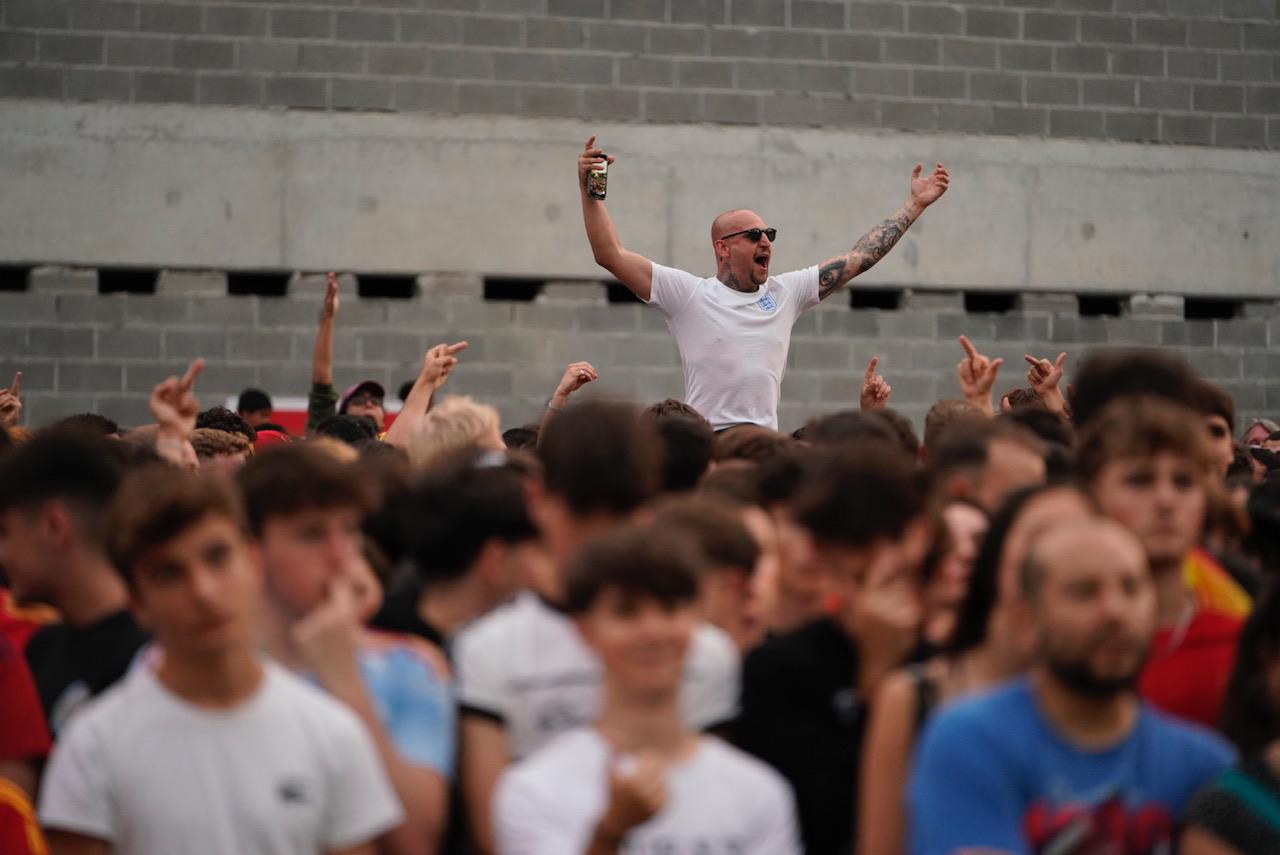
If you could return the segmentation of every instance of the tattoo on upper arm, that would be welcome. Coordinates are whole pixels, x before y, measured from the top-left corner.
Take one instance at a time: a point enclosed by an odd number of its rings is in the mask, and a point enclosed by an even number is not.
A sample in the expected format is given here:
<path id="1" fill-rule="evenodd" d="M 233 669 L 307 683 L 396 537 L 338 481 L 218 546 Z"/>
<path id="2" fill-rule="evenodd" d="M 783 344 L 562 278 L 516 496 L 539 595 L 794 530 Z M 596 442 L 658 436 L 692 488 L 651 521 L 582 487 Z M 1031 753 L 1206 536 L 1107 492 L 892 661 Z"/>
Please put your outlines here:
<path id="1" fill-rule="evenodd" d="M 846 258 L 842 256 L 831 260 L 819 270 L 819 289 L 820 297 L 824 298 L 845 281 L 844 275 L 847 265 Z"/>

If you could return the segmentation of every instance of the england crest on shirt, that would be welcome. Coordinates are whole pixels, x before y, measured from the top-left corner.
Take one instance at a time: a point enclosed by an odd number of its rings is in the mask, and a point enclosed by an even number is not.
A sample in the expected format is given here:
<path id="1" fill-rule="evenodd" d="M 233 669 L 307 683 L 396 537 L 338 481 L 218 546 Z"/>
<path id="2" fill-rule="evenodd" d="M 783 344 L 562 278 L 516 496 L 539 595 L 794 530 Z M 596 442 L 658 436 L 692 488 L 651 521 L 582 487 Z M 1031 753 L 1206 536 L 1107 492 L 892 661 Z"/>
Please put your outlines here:
<path id="1" fill-rule="evenodd" d="M 765 293 L 756 303 L 757 306 L 767 313 L 772 313 L 777 309 L 778 305 L 769 293 Z"/>

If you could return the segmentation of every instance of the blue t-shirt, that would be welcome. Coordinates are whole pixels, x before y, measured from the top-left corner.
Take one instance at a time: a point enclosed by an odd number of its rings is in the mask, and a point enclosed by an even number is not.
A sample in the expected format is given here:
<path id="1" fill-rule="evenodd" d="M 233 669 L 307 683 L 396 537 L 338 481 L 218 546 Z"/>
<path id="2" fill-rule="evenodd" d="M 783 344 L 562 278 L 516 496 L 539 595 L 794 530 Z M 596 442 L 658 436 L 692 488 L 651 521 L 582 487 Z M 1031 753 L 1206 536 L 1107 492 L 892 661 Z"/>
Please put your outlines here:
<path id="1" fill-rule="evenodd" d="M 359 653 L 358 662 L 365 685 L 391 741 L 407 763 L 430 768 L 449 780 L 453 776 L 456 748 L 456 710 L 452 681 L 446 660 L 438 651 L 417 639 L 385 633 L 371 633 L 371 643 L 363 645 Z"/>
<path id="2" fill-rule="evenodd" d="M 1028 680 L 1020 679 L 979 697 L 966 699 L 939 711 L 927 725 L 916 753 L 909 788 L 911 855 L 948 855 L 966 847 L 986 847 L 1019 855 L 1076 855 L 1104 851 L 1121 855 L 1153 855 L 1171 851 L 1178 824 L 1192 795 L 1233 762 L 1234 752 L 1222 738 L 1204 728 L 1175 721 L 1143 705 L 1136 725 L 1124 741 L 1106 750 L 1086 751 L 1071 745 L 1050 728 L 1037 707 Z"/>

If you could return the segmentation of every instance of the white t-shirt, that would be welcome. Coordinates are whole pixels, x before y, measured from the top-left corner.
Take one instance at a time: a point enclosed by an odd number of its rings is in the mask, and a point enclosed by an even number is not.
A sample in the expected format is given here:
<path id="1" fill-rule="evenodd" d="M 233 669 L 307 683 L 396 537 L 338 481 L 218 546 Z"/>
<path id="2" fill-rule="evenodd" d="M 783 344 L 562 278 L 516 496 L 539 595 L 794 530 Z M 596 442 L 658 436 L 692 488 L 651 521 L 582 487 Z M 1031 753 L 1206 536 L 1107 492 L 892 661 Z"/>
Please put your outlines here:
<path id="1" fill-rule="evenodd" d="M 43 783 L 38 813 L 42 826 L 108 841 L 115 855 L 235 853 L 239 855 L 313 855 L 368 842 L 404 821 L 401 806 L 362 723 L 346 707 L 278 666 L 267 662 L 263 681 L 251 697 L 231 710 L 208 710 L 190 704 L 166 689 L 144 662 L 78 715 L 57 745 Z"/>
<path id="2" fill-rule="evenodd" d="M 528 755 L 561 732 L 593 723 L 598 718 L 601 706 L 602 670 L 597 657 L 586 645 L 569 617 L 546 604 L 536 593 L 524 592 L 517 599 L 482 618 L 458 634 L 452 649 L 461 709 L 491 717 L 504 723 L 510 753 L 517 759 Z M 724 631 L 705 623 L 697 628 L 687 658 L 680 696 L 683 721 L 692 729 L 703 730 L 732 721 L 738 710 L 740 655 Z"/>
<path id="3" fill-rule="evenodd" d="M 667 773 L 667 803 L 657 815 L 630 831 L 620 850 L 625 853 L 675 855 L 796 855 L 801 852 L 793 795 L 786 781 L 772 768 L 713 737 L 703 737 L 693 757 Z M 612 764 L 627 759 L 613 757 L 607 742 L 593 729 L 582 729 L 564 735 L 519 764 L 506 769 L 495 791 L 493 812 L 499 855 L 565 855 L 584 852 L 598 821 L 607 807 L 608 779 Z"/>
<path id="4" fill-rule="evenodd" d="M 663 311 L 682 358 L 687 403 L 708 419 L 716 430 L 747 422 L 777 429 L 777 413 L 792 327 L 802 312 L 820 303 L 818 266 L 770 277 L 756 292 L 744 293 L 730 288 L 715 278 L 700 278 L 687 272 L 654 263 L 652 269 L 650 304 Z"/>

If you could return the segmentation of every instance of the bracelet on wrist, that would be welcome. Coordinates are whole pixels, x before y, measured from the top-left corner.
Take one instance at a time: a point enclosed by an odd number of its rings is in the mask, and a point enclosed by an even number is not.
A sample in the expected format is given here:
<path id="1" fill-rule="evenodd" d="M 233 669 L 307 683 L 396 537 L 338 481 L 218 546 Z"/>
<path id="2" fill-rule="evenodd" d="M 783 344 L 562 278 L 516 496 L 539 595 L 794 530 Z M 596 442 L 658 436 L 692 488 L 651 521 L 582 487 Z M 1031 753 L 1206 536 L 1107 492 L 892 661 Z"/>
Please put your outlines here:
<path id="1" fill-rule="evenodd" d="M 547 401 L 546 408 L 551 411 L 559 413 L 564 411 L 565 408 L 564 405 L 556 406 L 553 399 Z"/>

